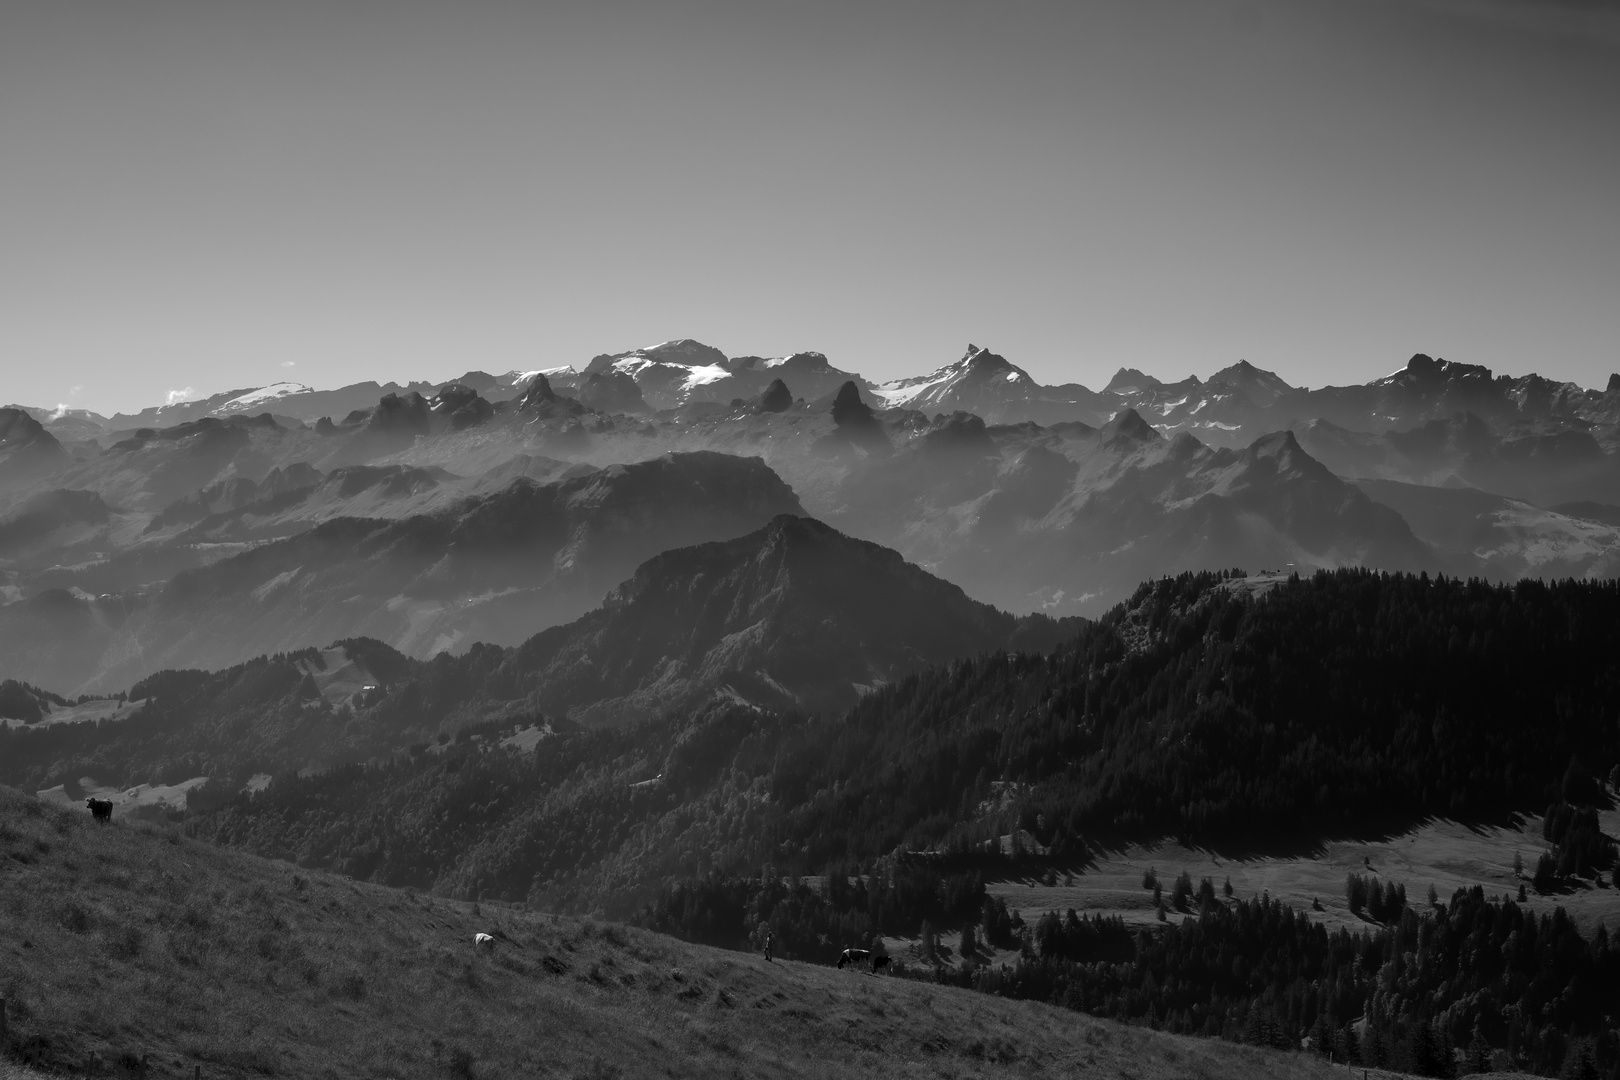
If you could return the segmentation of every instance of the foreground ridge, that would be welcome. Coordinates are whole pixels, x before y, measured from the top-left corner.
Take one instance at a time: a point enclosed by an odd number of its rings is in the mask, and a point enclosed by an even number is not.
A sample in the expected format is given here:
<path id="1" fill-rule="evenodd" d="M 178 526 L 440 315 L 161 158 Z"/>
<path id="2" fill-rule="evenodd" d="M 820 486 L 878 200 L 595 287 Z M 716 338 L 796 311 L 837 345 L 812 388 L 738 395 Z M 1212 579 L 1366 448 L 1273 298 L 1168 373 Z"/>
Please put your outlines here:
<path id="1" fill-rule="evenodd" d="M 1329 1066 L 1301 1055 L 1174 1037 L 1066 1012 L 903 979 L 866 977 L 816 966 L 727 953 L 612 924 L 454 901 L 368 885 L 213 848 L 156 825 L 92 825 L 88 813 L 54 809 L 11 789 L 0 788 L 0 847 L 9 870 L 0 878 L 0 903 L 7 914 L 5 992 L 11 1017 L 9 1051 L 54 1072 L 140 1071 L 145 1076 L 301 1076 L 494 1077 L 512 1075 L 845 1077 L 1133 1075 L 1139 1077 L 1327 1077 Z M 493 949 L 475 952 L 473 934 L 493 935 Z"/>

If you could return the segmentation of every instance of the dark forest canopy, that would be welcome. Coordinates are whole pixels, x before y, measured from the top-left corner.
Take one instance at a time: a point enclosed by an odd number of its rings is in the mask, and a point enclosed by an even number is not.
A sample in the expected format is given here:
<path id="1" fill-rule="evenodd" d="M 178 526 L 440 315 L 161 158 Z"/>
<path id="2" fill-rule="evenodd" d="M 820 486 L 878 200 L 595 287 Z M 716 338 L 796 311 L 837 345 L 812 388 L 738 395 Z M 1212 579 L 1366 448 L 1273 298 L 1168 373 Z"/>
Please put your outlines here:
<path id="1" fill-rule="evenodd" d="M 1512 586 L 1341 570 L 1288 581 L 1256 601 L 1213 575 L 1188 575 L 1144 585 L 1132 599 L 1050 656 L 996 655 L 952 664 L 871 695 L 844 717 L 813 723 L 792 734 L 771 779 L 781 803 L 798 808 L 789 832 L 807 846 L 811 862 L 978 839 L 958 826 L 995 779 L 1029 785 L 1020 807 L 1022 825 L 1057 847 L 1080 835 L 1151 837 L 1172 834 L 1203 844 L 1237 844 L 1292 832 L 1317 835 L 1407 824 L 1431 815 L 1484 820 L 1546 807 L 1573 757 L 1599 777 L 1620 761 L 1620 583 L 1522 582 Z"/>

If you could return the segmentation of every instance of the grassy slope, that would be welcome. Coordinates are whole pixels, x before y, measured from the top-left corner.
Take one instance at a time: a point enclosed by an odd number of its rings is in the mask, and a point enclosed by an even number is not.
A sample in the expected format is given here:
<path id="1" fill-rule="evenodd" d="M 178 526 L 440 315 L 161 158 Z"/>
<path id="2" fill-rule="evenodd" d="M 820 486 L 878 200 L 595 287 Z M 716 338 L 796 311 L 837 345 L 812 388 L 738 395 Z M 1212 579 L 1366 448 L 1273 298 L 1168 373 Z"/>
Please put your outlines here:
<path id="1" fill-rule="evenodd" d="M 0 994 L 9 999 L 13 1040 L 44 1047 L 48 1067 L 78 1072 L 148 1055 L 151 1076 L 244 1076 L 353 1077 L 523 1076 L 972 1077 L 978 1076 L 1263 1077 L 1343 1076 L 1315 1059 L 1126 1027 L 1058 1009 L 924 984 L 713 950 L 618 926 L 414 896 L 199 844 L 160 826 L 129 822 L 95 826 L 85 812 L 63 810 L 0 787 Z M 480 929 L 501 937 L 493 953 L 476 954 L 470 939 Z"/>

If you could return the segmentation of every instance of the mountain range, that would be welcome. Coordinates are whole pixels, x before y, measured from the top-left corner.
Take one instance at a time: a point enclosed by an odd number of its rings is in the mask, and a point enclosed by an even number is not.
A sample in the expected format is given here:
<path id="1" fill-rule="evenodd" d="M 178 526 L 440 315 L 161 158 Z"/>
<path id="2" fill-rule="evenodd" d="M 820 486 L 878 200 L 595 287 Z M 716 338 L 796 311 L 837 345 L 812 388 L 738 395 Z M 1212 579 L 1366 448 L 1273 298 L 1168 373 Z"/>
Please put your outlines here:
<path id="1" fill-rule="evenodd" d="M 1620 384 L 1599 392 L 1417 356 L 1393 375 L 1365 386 L 1303 390 L 1245 363 L 1173 385 L 1124 369 L 1102 391 L 1041 385 L 1004 358 L 979 346 L 929 375 L 874 385 L 812 353 L 738 359 L 686 338 L 542 372 L 470 373 L 445 384 L 363 384 L 325 392 L 284 383 L 106 420 L 82 412 L 0 409 L 0 634 L 11 676 L 66 692 L 110 691 L 162 666 L 221 664 L 366 635 L 419 658 L 482 640 L 509 645 L 586 613 L 645 559 L 676 546 L 740 536 L 780 514 L 808 514 L 846 534 L 882 545 L 992 607 L 1017 614 L 1094 615 L 1158 574 L 1231 566 L 1304 570 L 1356 565 L 1489 577 L 1605 575 L 1620 562 L 1620 454 L 1615 450 Z M 579 523 L 637 505 L 606 531 Z"/>
<path id="2" fill-rule="evenodd" d="M 1169 435 L 1187 431 L 1206 442 L 1236 445 L 1264 432 L 1319 421 L 1373 435 L 1471 415 L 1503 433 L 1515 428 L 1570 428 L 1589 432 L 1607 449 L 1614 450 L 1620 417 L 1620 373 L 1599 391 L 1534 375 L 1497 375 L 1488 368 L 1416 355 L 1390 375 L 1363 385 L 1296 388 L 1277 375 L 1241 360 L 1202 380 L 1194 375 L 1170 384 L 1136 369 L 1121 368 L 1100 392 L 1075 383 L 1046 386 L 992 350 L 970 344 L 962 358 L 927 373 L 878 383 L 835 367 L 818 351 L 777 357 L 729 356 L 692 339 L 679 339 L 621 353 L 599 355 L 577 368 L 569 364 L 496 375 L 471 370 L 453 381 L 496 403 L 519 397 L 536 375 L 545 375 L 552 387 L 604 413 L 655 414 L 694 404 L 724 405 L 757 396 L 778 379 L 807 401 L 826 396 L 848 381 L 882 406 L 933 413 L 972 412 L 992 424 L 1033 422 L 1044 426 L 1073 420 L 1098 427 L 1123 408 L 1133 408 Z M 370 408 L 386 395 L 431 397 L 444 383 L 357 383 L 331 391 L 285 382 L 228 391 L 108 417 L 81 410 L 19 407 L 63 441 L 104 438 L 110 433 L 170 426 L 197 419 L 262 413 L 307 422 Z"/>

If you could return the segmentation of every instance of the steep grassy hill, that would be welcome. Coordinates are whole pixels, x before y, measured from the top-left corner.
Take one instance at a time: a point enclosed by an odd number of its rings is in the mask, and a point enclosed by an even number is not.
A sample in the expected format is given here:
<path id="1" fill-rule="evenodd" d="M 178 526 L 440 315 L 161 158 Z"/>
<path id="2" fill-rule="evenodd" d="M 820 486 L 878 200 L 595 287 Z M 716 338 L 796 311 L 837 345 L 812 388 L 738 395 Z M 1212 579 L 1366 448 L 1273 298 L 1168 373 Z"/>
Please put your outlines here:
<path id="1" fill-rule="evenodd" d="M 863 975 L 695 946 L 618 925 L 461 903 L 368 885 L 199 844 L 159 825 L 94 825 L 85 812 L 61 810 L 0 787 L 0 994 L 8 1001 L 11 1045 L 0 1050 L 1 1070 L 26 1057 L 53 1072 L 162 1077 L 264 1077 L 746 1076 L 753 1077 L 945 1076 L 1298 1077 L 1338 1075 L 1316 1059 L 1119 1026 L 1058 1009 L 896 978 Z M 498 938 L 493 951 L 475 952 L 471 937 L 482 930 Z"/>

